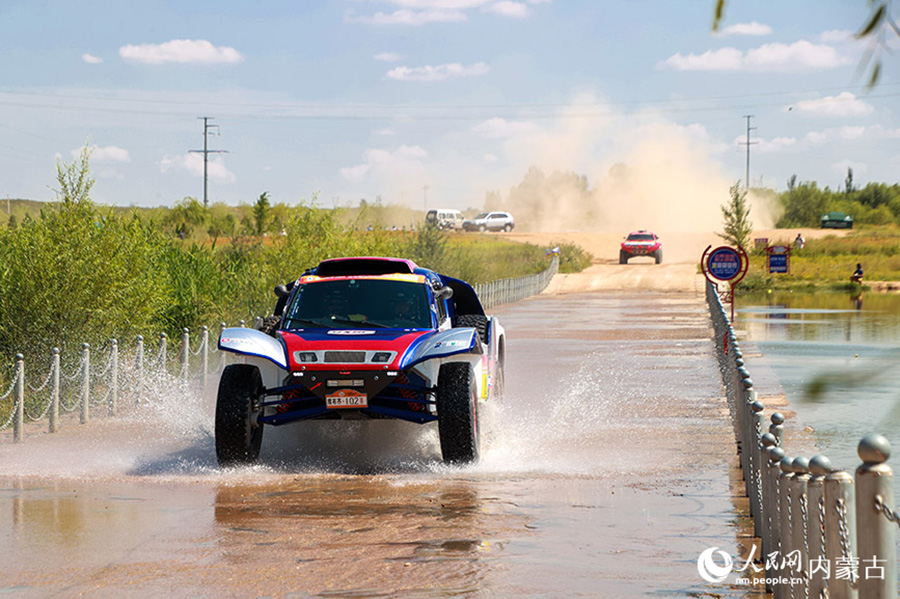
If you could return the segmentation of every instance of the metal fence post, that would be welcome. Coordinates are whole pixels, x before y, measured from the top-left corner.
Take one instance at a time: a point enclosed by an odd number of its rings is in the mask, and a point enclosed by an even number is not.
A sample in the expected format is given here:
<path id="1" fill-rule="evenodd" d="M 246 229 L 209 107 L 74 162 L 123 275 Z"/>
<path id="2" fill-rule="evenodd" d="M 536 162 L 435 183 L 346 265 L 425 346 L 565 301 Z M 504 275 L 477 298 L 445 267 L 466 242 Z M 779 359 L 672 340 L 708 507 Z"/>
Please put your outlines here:
<path id="1" fill-rule="evenodd" d="M 136 339 L 135 359 L 134 374 L 133 389 L 135 405 L 139 405 L 141 401 L 141 393 L 143 389 L 143 384 L 144 340 L 142 335 L 138 335 Z"/>
<path id="2" fill-rule="evenodd" d="M 856 470 L 856 513 L 858 530 L 866 533 L 857 535 L 860 573 L 859 582 L 859 594 L 866 599 L 895 599 L 897 595 L 896 551 L 895 546 L 896 528 L 894 511 L 893 472 L 886 462 L 891 453 L 890 442 L 881 435 L 871 433 L 864 436 L 858 446 L 858 454 L 863 463 Z"/>
<path id="3" fill-rule="evenodd" d="M 52 348 L 51 379 L 51 403 L 49 417 L 49 432 L 52 433 L 58 432 L 59 428 L 59 412 L 60 390 L 60 352 L 59 348 Z"/>
<path id="4" fill-rule="evenodd" d="M 207 326 L 203 326 L 201 330 L 201 382 L 203 394 L 205 395 L 207 390 L 208 382 L 209 345 L 209 330 Z"/>
<path id="5" fill-rule="evenodd" d="M 188 378 L 190 346 L 190 334 L 188 328 L 183 328 L 182 335 L 181 362 L 181 378 L 183 382 L 186 382 Z"/>
<path id="6" fill-rule="evenodd" d="M 82 371 L 81 376 L 82 380 L 81 401 L 81 411 L 80 420 L 81 424 L 85 424 L 89 422 L 90 418 L 90 346 L 87 342 L 82 344 Z"/>
<path id="7" fill-rule="evenodd" d="M 760 438 L 759 454 L 760 458 L 759 466 L 760 474 L 760 494 L 761 500 L 759 517 L 762 544 L 761 553 L 763 558 L 772 551 L 772 532 L 771 519 L 772 515 L 771 498 L 773 494 L 772 481 L 770 473 L 770 449 L 775 448 L 775 438 L 769 433 L 765 433 Z"/>
<path id="8" fill-rule="evenodd" d="M 807 485 L 808 504 L 807 539 L 808 553 L 809 597 L 816 598 L 820 597 L 826 592 L 831 563 L 826 556 L 825 545 L 825 513 L 824 482 L 825 478 L 832 470 L 831 464 L 827 457 L 819 454 L 809 460 L 809 471 L 810 475 Z"/>
<path id="9" fill-rule="evenodd" d="M 790 490 L 790 483 L 793 476 L 792 458 L 785 456 L 779 462 L 780 473 L 778 478 L 780 523 L 780 552 L 778 557 L 783 561 L 778 564 L 778 582 L 774 585 L 773 592 L 775 599 L 789 599 L 792 595 L 790 584 L 781 581 L 785 578 L 783 562 L 790 553 L 796 549 L 793 545 L 792 526 L 792 500 Z"/>
<path id="10" fill-rule="evenodd" d="M 115 416 L 117 412 L 118 386 L 118 352 L 117 339 L 114 338 L 110 340 L 110 375 L 109 384 L 110 386 L 107 410 L 109 416 Z"/>
<path id="11" fill-rule="evenodd" d="M 791 463 L 794 474 L 787 485 L 792 507 L 791 522 L 791 553 L 797 556 L 796 565 L 796 577 L 793 572 L 789 573 L 792 579 L 800 578 L 800 588 L 792 580 L 791 587 L 792 596 L 801 597 L 808 597 L 808 527 L 809 517 L 808 486 L 809 476 L 808 472 L 809 460 L 803 457 L 795 457 Z"/>
<path id="12" fill-rule="evenodd" d="M 848 472 L 841 470 L 834 470 L 824 478 L 826 532 L 826 555 L 833 568 L 828 584 L 830 599 L 857 599 L 858 595 L 856 581 L 858 577 L 855 563 L 856 557 L 856 520 L 854 478 Z"/>
<path id="13" fill-rule="evenodd" d="M 750 469 L 747 474 L 749 480 L 750 500 L 749 504 L 754 524 L 754 536 L 763 539 L 762 504 L 761 471 L 763 466 L 761 449 L 762 451 L 761 439 L 763 427 L 763 415 L 764 405 L 756 399 L 756 391 L 751 391 L 750 396 L 753 400 L 750 404 L 749 432 L 750 441 L 747 446 Z"/>
<path id="14" fill-rule="evenodd" d="M 782 545 L 781 506 L 780 502 L 781 494 L 779 474 L 781 461 L 785 456 L 783 448 L 773 446 L 768 449 L 768 464 L 767 468 L 769 481 L 769 491 L 770 495 L 767 500 L 769 513 L 768 524 L 770 531 L 771 546 L 765 549 L 766 577 L 773 580 L 779 573 L 779 567 L 776 560 L 782 553 Z M 774 588 L 767 583 L 767 591 L 774 592 Z"/>
<path id="15" fill-rule="evenodd" d="M 14 416 L 14 442 L 21 442 L 23 437 L 25 389 L 24 380 L 25 373 L 24 354 L 18 353 L 15 357 L 15 367 L 14 404 L 15 415 Z"/>

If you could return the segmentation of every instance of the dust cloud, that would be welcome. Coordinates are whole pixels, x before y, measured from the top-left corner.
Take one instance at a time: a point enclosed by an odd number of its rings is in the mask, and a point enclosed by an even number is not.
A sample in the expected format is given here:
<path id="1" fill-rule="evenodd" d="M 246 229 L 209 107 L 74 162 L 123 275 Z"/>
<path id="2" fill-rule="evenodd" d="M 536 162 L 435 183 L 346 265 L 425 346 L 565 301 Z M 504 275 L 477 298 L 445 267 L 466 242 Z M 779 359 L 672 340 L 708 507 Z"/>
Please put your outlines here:
<path id="1" fill-rule="evenodd" d="M 589 97 L 579 99 L 563 111 L 555 126 L 509 139 L 505 146 L 508 159 L 526 170 L 520 182 L 504 192 L 488 193 L 485 209 L 509 210 L 516 217 L 517 229 L 524 232 L 626 232 L 640 228 L 669 233 L 709 232 L 722 229 L 722 206 L 730 202 L 729 188 L 738 181 L 728 175 L 719 159 L 740 160 L 737 154 L 725 154 L 728 149 L 714 142 L 704 128 L 698 125 L 680 126 L 654 114 L 620 114 Z M 771 228 L 773 221 L 771 210 L 772 198 L 748 196 L 751 220 L 757 228 Z M 583 108 L 588 103 L 603 116 L 586 115 Z"/>

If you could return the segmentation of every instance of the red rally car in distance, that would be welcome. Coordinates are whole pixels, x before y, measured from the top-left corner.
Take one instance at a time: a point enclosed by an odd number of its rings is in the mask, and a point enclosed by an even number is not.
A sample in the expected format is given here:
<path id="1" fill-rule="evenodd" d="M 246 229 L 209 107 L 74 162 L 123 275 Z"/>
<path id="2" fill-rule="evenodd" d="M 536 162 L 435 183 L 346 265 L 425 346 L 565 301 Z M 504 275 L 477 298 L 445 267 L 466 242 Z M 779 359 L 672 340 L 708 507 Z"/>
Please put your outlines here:
<path id="1" fill-rule="evenodd" d="M 654 233 L 644 230 L 638 230 L 628 234 L 627 238 L 621 244 L 619 259 L 619 264 L 626 264 L 630 258 L 638 256 L 654 257 L 656 265 L 662 263 L 662 243 Z"/>

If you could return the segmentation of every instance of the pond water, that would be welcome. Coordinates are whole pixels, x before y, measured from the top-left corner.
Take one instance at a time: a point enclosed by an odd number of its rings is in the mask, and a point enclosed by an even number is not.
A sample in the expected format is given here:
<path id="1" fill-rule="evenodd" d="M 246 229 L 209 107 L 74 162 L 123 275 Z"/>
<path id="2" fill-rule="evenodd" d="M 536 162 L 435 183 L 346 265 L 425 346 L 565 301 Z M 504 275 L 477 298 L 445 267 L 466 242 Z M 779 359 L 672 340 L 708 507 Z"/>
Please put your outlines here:
<path id="1" fill-rule="evenodd" d="M 738 295 L 735 319 L 736 329 L 747 331 L 747 340 L 757 346 L 763 355 L 759 360 L 774 371 L 802 425 L 812 427 L 818 447 L 830 458 L 834 466 L 852 470 L 860 463 L 855 450 L 859 439 L 868 432 L 880 432 L 892 442 L 895 457 L 891 461 L 895 470 L 900 470 L 897 457 L 900 453 L 900 349 L 900 295 L 868 293 L 855 298 L 845 293 L 774 293 Z"/>

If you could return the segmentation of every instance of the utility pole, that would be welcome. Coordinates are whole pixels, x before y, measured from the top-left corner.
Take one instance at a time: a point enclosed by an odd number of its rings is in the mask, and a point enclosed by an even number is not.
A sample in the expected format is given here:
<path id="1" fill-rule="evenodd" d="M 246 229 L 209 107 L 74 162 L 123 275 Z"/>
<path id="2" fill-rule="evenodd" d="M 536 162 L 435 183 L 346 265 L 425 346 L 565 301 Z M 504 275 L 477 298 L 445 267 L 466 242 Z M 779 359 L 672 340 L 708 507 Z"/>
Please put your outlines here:
<path id="1" fill-rule="evenodd" d="M 211 153 L 227 153 L 227 150 L 208 150 L 208 140 L 209 130 L 215 128 L 217 136 L 219 133 L 219 125 L 209 124 L 208 120 L 213 120 L 214 117 L 197 117 L 203 120 L 203 127 L 204 145 L 203 150 L 189 150 L 190 153 L 203 153 L 204 172 L 203 175 L 204 180 L 203 195 L 203 202 L 204 208 L 208 208 L 208 155 Z"/>
<path id="2" fill-rule="evenodd" d="M 747 120 L 746 142 L 742 143 L 746 146 L 746 160 L 745 183 L 745 189 L 749 189 L 750 181 L 749 175 L 750 161 L 750 146 L 759 143 L 750 141 L 750 131 L 756 129 L 756 127 L 750 127 L 750 120 L 755 115 L 743 115 Z"/>
<path id="3" fill-rule="evenodd" d="M 423 189 L 423 207 L 425 215 L 427 216 L 427 192 L 429 188 L 429 186 L 424 184 Z"/>

